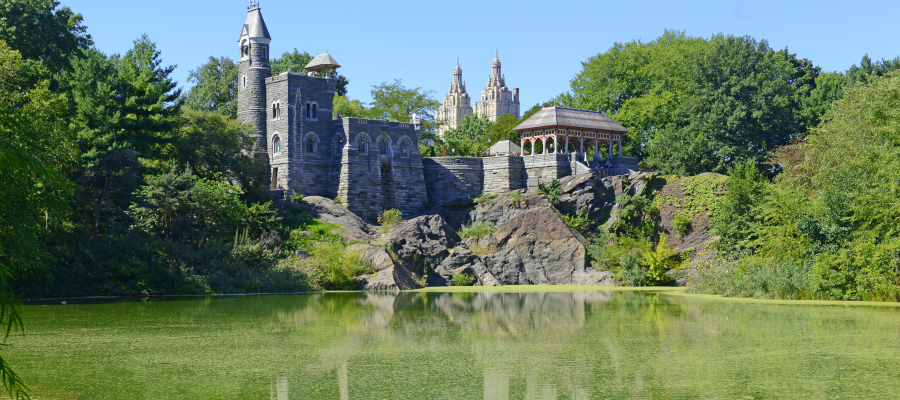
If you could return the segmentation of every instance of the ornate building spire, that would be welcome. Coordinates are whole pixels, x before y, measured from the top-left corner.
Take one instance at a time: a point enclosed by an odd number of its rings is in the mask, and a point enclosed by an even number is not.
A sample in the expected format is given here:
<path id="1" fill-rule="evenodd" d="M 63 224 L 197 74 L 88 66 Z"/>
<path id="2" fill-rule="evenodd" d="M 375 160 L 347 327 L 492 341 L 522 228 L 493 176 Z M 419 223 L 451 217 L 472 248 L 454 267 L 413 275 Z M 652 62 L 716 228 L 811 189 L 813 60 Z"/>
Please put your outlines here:
<path id="1" fill-rule="evenodd" d="M 466 91 L 465 83 L 462 79 L 462 70 L 459 64 L 459 57 L 453 71 L 453 79 L 448 93 L 443 100 L 442 105 L 436 112 L 435 119 L 438 124 L 435 132 L 442 137 L 445 132 L 458 126 L 459 120 L 466 116 L 474 114 L 471 105 L 471 99 Z"/>
<path id="2" fill-rule="evenodd" d="M 485 90 L 481 92 L 481 101 L 475 103 L 475 113 L 480 117 L 488 118 L 493 121 L 502 115 L 507 113 L 519 116 L 520 109 L 518 89 L 511 90 L 506 86 L 505 77 L 502 73 L 498 49 L 495 49 L 495 57 L 492 63 L 492 71 L 487 84 Z"/>

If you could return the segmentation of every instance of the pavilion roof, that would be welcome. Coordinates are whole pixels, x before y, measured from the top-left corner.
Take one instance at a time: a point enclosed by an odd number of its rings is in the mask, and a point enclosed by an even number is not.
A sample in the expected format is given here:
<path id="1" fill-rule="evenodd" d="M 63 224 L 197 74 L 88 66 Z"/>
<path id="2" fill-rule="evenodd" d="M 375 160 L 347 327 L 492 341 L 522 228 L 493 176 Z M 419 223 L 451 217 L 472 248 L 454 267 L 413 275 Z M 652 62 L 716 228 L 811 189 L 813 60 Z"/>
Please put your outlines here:
<path id="1" fill-rule="evenodd" d="M 587 129 L 610 132 L 625 133 L 629 131 L 626 128 L 613 120 L 601 112 L 557 107 L 545 107 L 514 128 L 513 131 L 521 131 L 551 127 L 561 127 L 581 129 Z"/>
<path id="2" fill-rule="evenodd" d="M 327 69 L 335 69 L 341 67 L 333 57 L 327 52 L 318 55 L 309 62 L 305 67 L 305 69 L 312 71 Z"/>

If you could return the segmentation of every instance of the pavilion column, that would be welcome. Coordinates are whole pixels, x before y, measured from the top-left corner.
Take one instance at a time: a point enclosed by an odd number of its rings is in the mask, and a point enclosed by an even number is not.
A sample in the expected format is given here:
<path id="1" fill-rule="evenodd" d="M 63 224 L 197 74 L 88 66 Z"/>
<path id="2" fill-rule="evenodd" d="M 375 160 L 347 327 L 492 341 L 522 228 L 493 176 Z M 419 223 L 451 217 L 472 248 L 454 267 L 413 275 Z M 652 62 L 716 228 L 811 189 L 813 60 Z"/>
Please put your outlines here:
<path id="1" fill-rule="evenodd" d="M 611 137 L 610 138 L 608 141 L 608 147 L 609 145 L 608 153 L 608 157 L 611 158 L 612 156 L 612 146 L 613 148 L 612 142 L 613 144 Z"/>
<path id="2" fill-rule="evenodd" d="M 570 153 L 568 151 L 569 139 L 568 135 L 566 135 L 565 140 L 565 152 L 566 154 Z"/>
<path id="3" fill-rule="evenodd" d="M 599 160 L 599 147 L 598 140 L 595 138 L 594 140 L 595 144 L 594 160 L 596 161 Z"/>
<path id="4" fill-rule="evenodd" d="M 546 141 L 546 137 L 543 137 L 541 138 L 542 142 L 542 154 L 547 154 L 547 148 Z"/>
<path id="5" fill-rule="evenodd" d="M 523 137 L 520 138 L 520 140 L 521 146 L 520 144 L 521 151 L 521 155 L 524 156 L 524 152 L 525 150 L 524 145 L 525 141 L 524 134 Z"/>
<path id="6" fill-rule="evenodd" d="M 621 157 L 622 155 L 622 150 L 621 137 L 618 142 L 618 156 Z"/>
<path id="7" fill-rule="evenodd" d="M 584 137 L 580 138 L 580 153 L 583 157 L 584 154 Z"/>

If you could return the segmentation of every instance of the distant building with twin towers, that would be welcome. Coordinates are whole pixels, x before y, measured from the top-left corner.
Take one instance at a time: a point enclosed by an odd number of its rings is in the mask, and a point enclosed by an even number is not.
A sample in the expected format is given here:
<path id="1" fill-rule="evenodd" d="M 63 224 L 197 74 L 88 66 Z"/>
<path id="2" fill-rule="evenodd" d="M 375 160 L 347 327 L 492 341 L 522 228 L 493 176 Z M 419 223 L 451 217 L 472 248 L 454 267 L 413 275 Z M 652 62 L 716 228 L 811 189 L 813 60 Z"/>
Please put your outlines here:
<path id="1" fill-rule="evenodd" d="M 498 52 L 495 52 L 495 57 L 492 63 L 492 69 L 485 89 L 481 92 L 480 101 L 475 102 L 474 109 L 471 105 L 471 99 L 466 90 L 466 85 L 462 78 L 462 71 L 457 57 L 457 64 L 453 71 L 453 79 L 448 93 L 444 98 L 441 105 L 436 112 L 435 119 L 437 127 L 435 133 L 442 137 L 444 133 L 457 127 L 462 118 L 473 115 L 493 121 L 505 114 L 511 114 L 518 118 L 520 114 L 519 89 L 517 88 L 511 90 L 506 86 L 505 77 L 502 73 Z"/>

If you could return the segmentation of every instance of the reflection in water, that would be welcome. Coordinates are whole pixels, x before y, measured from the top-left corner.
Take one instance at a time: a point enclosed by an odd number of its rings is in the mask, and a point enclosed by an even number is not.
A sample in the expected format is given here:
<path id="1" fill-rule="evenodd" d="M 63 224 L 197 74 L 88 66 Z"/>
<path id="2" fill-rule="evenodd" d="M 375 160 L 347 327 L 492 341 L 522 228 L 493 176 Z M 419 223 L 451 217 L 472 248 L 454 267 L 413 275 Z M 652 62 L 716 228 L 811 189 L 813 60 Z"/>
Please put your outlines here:
<path id="1" fill-rule="evenodd" d="M 655 397 L 704 398 L 771 397 L 829 397 L 838 392 L 850 397 L 876 397 L 900 391 L 900 309 L 887 307 L 810 306 L 700 301 L 648 292 L 613 291 L 557 293 L 337 293 L 165 302 L 23 307 L 30 334 L 10 348 L 9 359 L 27 381 L 66 389 L 88 399 L 153 398 L 193 399 L 204 398 L 337 399 L 569 399 Z"/>

